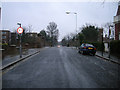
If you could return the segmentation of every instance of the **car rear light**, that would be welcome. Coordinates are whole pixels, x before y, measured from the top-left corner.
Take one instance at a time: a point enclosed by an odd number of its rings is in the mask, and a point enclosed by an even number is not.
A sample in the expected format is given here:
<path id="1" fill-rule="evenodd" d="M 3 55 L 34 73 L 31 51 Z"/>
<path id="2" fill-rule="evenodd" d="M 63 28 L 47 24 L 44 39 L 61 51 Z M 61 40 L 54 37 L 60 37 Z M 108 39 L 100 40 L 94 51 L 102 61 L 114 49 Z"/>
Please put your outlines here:
<path id="1" fill-rule="evenodd" d="M 96 50 L 96 48 L 93 49 Z"/>
<path id="2" fill-rule="evenodd" d="M 83 48 L 86 49 L 86 47 Z"/>

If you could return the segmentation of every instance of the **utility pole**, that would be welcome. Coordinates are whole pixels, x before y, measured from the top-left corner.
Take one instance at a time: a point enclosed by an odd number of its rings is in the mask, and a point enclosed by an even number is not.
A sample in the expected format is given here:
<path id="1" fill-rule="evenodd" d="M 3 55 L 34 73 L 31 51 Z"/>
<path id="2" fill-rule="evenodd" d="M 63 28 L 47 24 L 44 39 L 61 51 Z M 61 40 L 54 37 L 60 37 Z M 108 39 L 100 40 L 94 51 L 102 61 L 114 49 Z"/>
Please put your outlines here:
<path id="1" fill-rule="evenodd" d="M 103 47 L 104 49 L 103 45 L 104 47 L 103 42 L 103 32 L 101 33 L 102 41 L 102 57 L 103 55 L 103 50 L 104 52 Z"/>
<path id="2" fill-rule="evenodd" d="M 74 13 L 76 16 L 76 49 L 78 46 L 77 35 L 77 13 L 76 12 Z"/>
<path id="3" fill-rule="evenodd" d="M 72 13 L 76 15 L 76 35 L 75 39 L 76 49 L 78 44 L 77 39 L 77 14 L 78 13 L 74 12 L 67 11 L 66 14 L 68 14 Z"/>

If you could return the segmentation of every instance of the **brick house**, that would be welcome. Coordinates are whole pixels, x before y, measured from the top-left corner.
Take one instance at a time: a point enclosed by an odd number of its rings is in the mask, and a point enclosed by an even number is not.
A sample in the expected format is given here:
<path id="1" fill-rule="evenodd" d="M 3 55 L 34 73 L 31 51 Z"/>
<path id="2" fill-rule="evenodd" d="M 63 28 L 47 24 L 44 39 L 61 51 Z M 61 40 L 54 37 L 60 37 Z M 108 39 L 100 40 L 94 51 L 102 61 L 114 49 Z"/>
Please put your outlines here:
<path id="1" fill-rule="evenodd" d="M 118 8 L 116 16 L 114 16 L 115 29 L 115 40 L 120 40 L 120 1 L 118 4 Z"/>
<path id="2" fill-rule="evenodd" d="M 0 30 L 1 37 L 0 38 L 2 39 L 2 43 L 6 43 L 9 44 L 10 42 L 10 31 L 8 30 Z"/>

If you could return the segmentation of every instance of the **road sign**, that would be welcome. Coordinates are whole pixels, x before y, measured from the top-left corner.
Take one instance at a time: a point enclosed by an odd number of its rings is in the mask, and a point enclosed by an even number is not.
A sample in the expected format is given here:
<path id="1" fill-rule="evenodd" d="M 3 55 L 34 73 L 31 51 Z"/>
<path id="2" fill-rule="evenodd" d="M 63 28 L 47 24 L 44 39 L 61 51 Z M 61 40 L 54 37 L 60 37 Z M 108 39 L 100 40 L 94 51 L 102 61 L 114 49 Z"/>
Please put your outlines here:
<path id="1" fill-rule="evenodd" d="M 20 26 L 17 30 L 18 33 L 21 34 L 23 33 L 23 28 L 21 27 Z"/>

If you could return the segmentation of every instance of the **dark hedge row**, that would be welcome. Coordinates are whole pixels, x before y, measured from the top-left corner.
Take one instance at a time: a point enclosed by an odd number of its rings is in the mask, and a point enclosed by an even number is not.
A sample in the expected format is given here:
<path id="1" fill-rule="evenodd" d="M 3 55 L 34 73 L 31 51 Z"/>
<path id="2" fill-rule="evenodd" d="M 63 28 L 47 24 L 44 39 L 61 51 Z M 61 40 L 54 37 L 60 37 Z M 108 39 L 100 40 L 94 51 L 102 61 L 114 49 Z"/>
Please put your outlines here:
<path id="1" fill-rule="evenodd" d="M 115 41 L 111 41 L 110 45 L 110 49 L 111 53 L 116 54 L 120 54 L 120 40 L 113 40 Z"/>
<path id="2" fill-rule="evenodd" d="M 110 52 L 111 52 L 111 54 L 120 54 L 120 40 L 114 40 L 110 42 Z M 102 46 L 102 42 L 87 42 L 87 43 L 90 43 L 94 45 L 98 51 L 102 51 L 102 49 L 104 50 L 104 45 Z M 103 47 L 103 48 L 102 47 Z"/>

